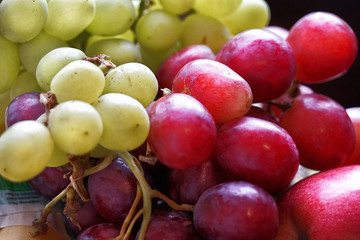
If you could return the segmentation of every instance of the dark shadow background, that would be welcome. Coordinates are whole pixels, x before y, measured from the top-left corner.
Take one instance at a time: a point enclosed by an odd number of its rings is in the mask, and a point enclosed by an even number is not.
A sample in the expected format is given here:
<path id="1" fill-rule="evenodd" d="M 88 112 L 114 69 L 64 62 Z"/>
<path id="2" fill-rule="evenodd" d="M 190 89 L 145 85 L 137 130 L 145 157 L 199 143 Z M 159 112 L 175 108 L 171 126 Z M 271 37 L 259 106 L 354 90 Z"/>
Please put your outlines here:
<path id="1" fill-rule="evenodd" d="M 290 29 L 293 24 L 300 18 L 308 13 L 316 11 L 324 11 L 333 13 L 337 15 L 347 22 L 352 28 L 357 36 L 359 44 L 360 36 L 360 0 L 300 0 L 266 0 L 271 10 L 271 18 L 270 25 L 275 25 Z M 328 96 L 335 100 L 345 107 L 351 107 L 360 106 L 360 50 L 356 59 L 353 65 L 346 74 L 341 77 L 331 81 L 324 83 L 309 85 L 314 91 Z"/>

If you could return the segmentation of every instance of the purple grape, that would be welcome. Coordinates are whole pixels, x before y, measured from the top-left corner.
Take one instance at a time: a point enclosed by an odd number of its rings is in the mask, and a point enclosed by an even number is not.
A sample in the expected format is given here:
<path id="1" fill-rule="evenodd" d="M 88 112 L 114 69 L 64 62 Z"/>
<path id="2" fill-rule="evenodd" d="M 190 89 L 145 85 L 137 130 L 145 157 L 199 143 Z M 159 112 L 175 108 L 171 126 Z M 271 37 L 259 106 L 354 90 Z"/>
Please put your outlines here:
<path id="1" fill-rule="evenodd" d="M 131 207 L 136 195 L 137 189 L 137 182 L 131 170 L 119 156 L 106 168 L 96 173 L 89 176 L 87 185 L 90 198 L 99 214 L 106 220 L 113 223 L 121 224 L 126 217 Z"/>
<path id="2" fill-rule="evenodd" d="M 88 228 L 79 235 L 76 239 L 77 240 L 107 240 L 112 239 L 116 237 L 120 234 L 120 229 L 117 225 L 110 223 L 100 223 L 102 224 L 97 224 L 92 226 Z"/>
<path id="3" fill-rule="evenodd" d="M 17 122 L 25 120 L 35 120 L 41 115 L 45 112 L 45 108 L 44 104 L 40 102 L 40 92 L 27 92 L 18 96 L 11 101 L 8 106 L 5 113 L 5 123 L 6 129 L 12 125 Z"/>
<path id="4" fill-rule="evenodd" d="M 55 167 L 46 167 L 40 174 L 33 178 L 28 181 L 29 185 L 39 194 L 48 198 L 53 198 L 58 195 L 61 191 L 65 189 L 66 187 L 70 182 L 69 178 L 63 176 L 68 172 Z"/>
<path id="5" fill-rule="evenodd" d="M 154 211 L 153 215 L 148 226 L 145 236 L 145 240 L 160 240 L 164 239 L 179 240 L 201 240 L 200 236 L 197 232 L 194 226 L 191 217 L 187 213 L 181 212 L 172 211 L 168 212 L 164 211 Z M 137 240 L 139 235 L 139 231 L 135 239 Z"/>
<path id="6" fill-rule="evenodd" d="M 276 235 L 279 224 L 279 216 L 277 206 L 273 197 L 267 192 L 258 186 L 244 181 L 231 182 L 223 183 L 210 188 L 203 193 L 195 205 L 193 218 L 196 229 L 205 240 L 272 240 Z"/>

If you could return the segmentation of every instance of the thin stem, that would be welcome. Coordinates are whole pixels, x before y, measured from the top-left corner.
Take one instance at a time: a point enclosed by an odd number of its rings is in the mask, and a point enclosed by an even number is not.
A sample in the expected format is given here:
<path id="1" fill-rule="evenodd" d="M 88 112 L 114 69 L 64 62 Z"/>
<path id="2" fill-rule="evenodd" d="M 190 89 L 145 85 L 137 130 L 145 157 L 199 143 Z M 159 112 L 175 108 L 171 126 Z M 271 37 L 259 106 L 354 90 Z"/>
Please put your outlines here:
<path id="1" fill-rule="evenodd" d="M 193 205 L 185 204 L 178 204 L 168 197 L 162 193 L 155 189 L 152 189 L 151 193 L 151 197 L 155 197 L 161 199 L 167 203 L 173 210 L 180 211 L 193 211 L 194 207 Z"/>
<path id="2" fill-rule="evenodd" d="M 101 162 L 94 166 L 90 168 L 86 169 L 83 175 L 83 177 L 86 177 L 91 175 L 104 169 L 111 164 L 114 159 L 115 159 L 117 155 L 114 153 L 106 156 Z"/>
<path id="3" fill-rule="evenodd" d="M 131 222 L 128 229 L 127 229 L 126 233 L 124 237 L 125 238 L 120 240 L 128 240 L 130 236 L 131 232 L 131 229 L 133 229 L 133 227 L 139 217 L 144 213 L 144 209 L 140 209 L 134 217 Z"/>

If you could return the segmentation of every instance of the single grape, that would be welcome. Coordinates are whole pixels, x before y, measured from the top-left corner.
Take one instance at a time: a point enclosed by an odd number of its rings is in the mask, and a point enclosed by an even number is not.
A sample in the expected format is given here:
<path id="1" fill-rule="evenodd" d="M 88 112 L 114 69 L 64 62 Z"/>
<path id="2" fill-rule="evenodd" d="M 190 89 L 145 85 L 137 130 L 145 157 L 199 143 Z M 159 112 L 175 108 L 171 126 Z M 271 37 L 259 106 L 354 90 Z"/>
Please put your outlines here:
<path id="1" fill-rule="evenodd" d="M 270 32 L 260 29 L 250 29 L 238 34 L 225 44 L 216 56 L 216 60 L 228 66 L 245 79 L 250 85 L 253 95 L 253 100 L 255 103 L 269 101 L 280 96 L 288 90 L 294 81 L 296 66 L 295 56 L 293 52 L 292 48 L 288 42 L 282 38 Z"/>
<path id="2" fill-rule="evenodd" d="M 48 2 L 49 14 L 44 27 L 44 31 L 49 34 L 57 37 L 65 41 L 71 40 L 80 34 L 90 23 L 93 19 L 95 15 L 96 11 L 96 7 L 95 0 L 52 0 Z"/>
<path id="3" fill-rule="evenodd" d="M 309 94 L 301 94 L 294 99 L 292 106 L 280 115 L 279 124 L 282 127 L 289 133 L 296 143 L 300 156 L 300 164 L 308 168 L 315 170 L 325 170 L 337 167 L 344 163 L 348 157 L 352 154 L 355 144 L 355 133 L 353 125 L 345 109 L 337 102 L 330 98 L 318 93 L 311 93 Z"/>
<path id="4" fill-rule="evenodd" d="M 166 58 L 159 66 L 156 71 L 156 75 L 158 82 L 159 86 L 158 97 L 162 96 L 162 92 L 161 89 L 165 88 L 172 89 L 173 80 L 180 69 L 186 64 L 193 60 L 200 59 L 208 59 L 215 60 L 215 55 L 212 51 L 207 45 L 201 44 L 192 45 L 183 48 L 175 52 Z"/>
<path id="5" fill-rule="evenodd" d="M 275 34 L 276 34 L 284 39 L 287 39 L 289 32 L 289 30 L 283 27 L 276 25 L 268 25 L 270 26 L 266 26 L 262 29 L 268 31 L 269 31 Z"/>
<path id="6" fill-rule="evenodd" d="M 236 10 L 229 14 L 220 17 L 219 20 L 225 24 L 230 30 L 233 35 L 235 35 L 246 30 L 257 28 L 261 28 L 265 27 L 269 24 L 271 15 L 270 8 L 268 4 L 265 0 L 242 0 L 241 4 L 236 8 Z"/>
<path id="7" fill-rule="evenodd" d="M 22 65 L 26 70 L 35 75 L 38 64 L 42 57 L 49 52 L 54 49 L 61 47 L 67 47 L 68 45 L 66 42 L 56 37 L 47 34 L 42 32 L 36 36 L 36 37 L 29 41 L 19 44 L 19 48 L 20 58 Z"/>
<path id="8" fill-rule="evenodd" d="M 107 149 L 118 151 L 128 151 L 138 148 L 146 139 L 149 132 L 149 117 L 143 105 L 135 99 L 127 95 L 120 93 L 108 93 L 101 96 L 93 105 L 99 113 L 103 122 L 104 129 L 100 140 L 100 144 Z"/>
<path id="9" fill-rule="evenodd" d="M 216 0 L 195 0 L 194 5 L 194 9 L 195 11 L 205 15 L 208 15 L 213 17 L 217 17 L 226 15 L 231 14 L 234 10 L 238 8 L 238 6 L 242 4 L 242 0 L 224 0 L 220 1 Z"/>
<path id="10" fill-rule="evenodd" d="M 188 15 L 182 23 L 181 43 L 182 43 L 184 47 L 196 44 L 204 44 L 210 47 L 213 52 L 217 54 L 224 44 L 231 39 L 231 34 L 229 29 L 222 23 L 218 19 L 208 16 L 197 13 L 193 13 Z"/>
<path id="11" fill-rule="evenodd" d="M 56 144 L 60 149 L 70 154 L 77 155 L 82 155 L 87 153 L 96 147 L 101 137 L 103 129 L 103 126 L 101 118 L 99 114 L 91 104 L 77 100 L 70 100 L 56 105 L 51 111 L 49 115 L 48 126 Z"/>
<path id="12" fill-rule="evenodd" d="M 0 173 L 4 178 L 14 182 L 21 182 L 29 180 L 42 172 L 45 168 L 51 156 L 54 146 L 54 142 L 48 129 L 44 125 L 33 120 L 25 120 L 16 123 L 7 129 L 0 137 L 0 160 Z"/>
<path id="13" fill-rule="evenodd" d="M 169 49 L 173 47 L 180 38 L 181 30 L 181 23 L 177 16 L 165 11 L 165 10 L 157 9 L 159 10 L 153 10 L 144 15 L 138 20 L 135 31 L 136 37 L 140 45 L 147 49 L 151 51 L 164 51 Z"/>
<path id="14" fill-rule="evenodd" d="M 76 60 L 80 60 L 86 57 L 85 53 L 78 49 L 70 47 L 60 47 L 54 49 L 50 51 L 40 59 L 36 69 L 36 78 L 40 87 L 46 92 L 50 91 L 50 85 L 53 78 L 59 70 L 60 70 L 64 67 L 71 62 Z"/>
<path id="15" fill-rule="evenodd" d="M 107 221 L 119 224 L 123 222 L 129 211 L 136 196 L 137 186 L 136 180 L 131 170 L 119 156 L 106 168 L 96 173 L 89 176 L 87 185 L 90 198 L 99 214 Z"/>
<path id="16" fill-rule="evenodd" d="M 253 240 L 274 239 L 278 230 L 279 222 L 279 215 L 276 203 L 273 197 L 267 192 L 258 186 L 247 182 L 239 181 L 224 183 L 211 187 L 201 195 L 194 208 L 194 223 L 197 230 L 204 239 L 243 240 Z"/>
<path id="17" fill-rule="evenodd" d="M 194 226 L 192 219 L 190 215 L 184 212 L 174 211 L 163 211 L 159 210 L 154 213 L 150 221 L 145 235 L 145 239 L 148 240 L 171 239 L 172 240 L 201 240 L 201 239 Z M 138 233 L 135 239 L 138 239 L 140 233 Z"/>
<path id="18" fill-rule="evenodd" d="M 163 8 L 167 11 L 173 14 L 180 15 L 185 13 L 192 9 L 192 8 L 194 4 L 195 0 L 184 0 L 180 1 L 166 0 L 159 0 L 160 3 Z"/>
<path id="19" fill-rule="evenodd" d="M 141 62 L 142 58 L 138 46 L 134 43 L 128 40 L 122 39 L 104 39 L 93 42 L 93 43 L 88 45 L 85 52 L 88 56 L 93 56 L 101 54 L 104 54 L 110 57 L 112 63 L 113 63 L 117 66 L 127 63 L 132 62 Z"/>
<path id="20" fill-rule="evenodd" d="M 56 96 L 56 98 L 59 103 L 64 102 L 70 100 L 79 100 L 87 102 L 92 103 L 98 99 L 102 92 L 104 88 L 105 84 L 105 78 L 104 74 L 100 68 L 94 64 L 85 60 L 74 60 L 57 72 L 51 81 L 50 85 L 50 89 Z"/>
<path id="21" fill-rule="evenodd" d="M 92 226 L 88 228 L 84 231 L 78 236 L 77 236 L 76 240 L 105 240 L 114 239 L 118 236 L 120 232 L 120 228 L 116 225 L 111 223 L 101 223 Z"/>
<path id="22" fill-rule="evenodd" d="M 111 36 L 97 35 L 95 35 L 93 34 L 87 37 L 85 48 L 100 40 L 109 39 L 123 39 L 131 42 L 133 43 L 137 42 L 135 40 L 135 33 L 133 29 L 128 29 L 123 33 Z"/>
<path id="23" fill-rule="evenodd" d="M 347 113 L 351 120 L 354 127 L 355 135 L 355 148 L 350 157 L 346 159 L 345 163 L 343 163 L 343 165 L 347 165 L 360 164 L 360 107 L 350 107 L 345 109 Z"/>
<path id="24" fill-rule="evenodd" d="M 278 119 L 271 113 L 258 106 L 252 105 L 249 110 L 245 115 L 246 116 L 253 117 L 265 120 L 271 122 L 275 124 L 278 124 Z"/>
<path id="25" fill-rule="evenodd" d="M 42 172 L 33 178 L 31 178 L 28 182 L 32 189 L 34 190 L 41 195 L 47 198 L 51 199 L 57 196 L 60 192 L 64 190 L 70 182 L 70 181 L 69 177 L 65 174 L 69 174 L 69 170 L 63 170 L 59 168 L 53 167 L 46 167 Z"/>
<path id="26" fill-rule="evenodd" d="M 19 54 L 19 45 L 16 43 L 12 42 L 4 37 L 5 36 L 0 35 L 0 79 L 1 77 L 0 86 L 0 93 L 4 93 L 10 89 L 18 74 L 20 69 L 21 64 Z"/>
<path id="27" fill-rule="evenodd" d="M 20 95 L 13 99 L 9 104 L 6 110 L 5 115 L 5 123 L 7 128 L 19 121 L 28 120 L 35 120 L 43 114 L 45 113 L 45 108 L 44 104 L 40 100 L 40 92 L 28 92 Z"/>
<path id="28" fill-rule="evenodd" d="M 160 162 L 171 168 L 184 169 L 198 165 L 205 161 L 211 154 L 213 150 L 216 138 L 216 128 L 214 120 L 208 110 L 196 99 L 186 94 L 180 93 L 174 93 L 165 96 L 157 100 L 150 109 L 149 118 L 150 116 L 150 129 L 148 142 L 152 151 Z"/>
<path id="29" fill-rule="evenodd" d="M 176 93 L 185 93 L 192 96 L 203 104 L 210 112 L 216 124 L 221 124 L 234 118 L 245 115 L 250 108 L 252 103 L 252 92 L 248 83 L 242 77 L 227 66 L 215 60 L 203 59 L 199 59 L 192 61 L 181 68 L 173 80 L 172 90 Z"/>
<path id="30" fill-rule="evenodd" d="M 299 153 L 295 142 L 287 132 L 276 124 L 260 119 L 248 116 L 234 119 L 223 124 L 218 131 L 215 153 L 216 159 L 224 169 L 236 179 L 251 182 L 269 191 L 275 191 L 280 190 L 289 184 L 297 172 L 299 165 Z"/>
<path id="31" fill-rule="evenodd" d="M 13 42 L 23 42 L 31 40 L 39 34 L 43 28 L 45 24 L 46 20 L 48 16 L 48 5 L 46 0 L 26 1 L 28 0 L 3 0 L 0 4 L 0 32 L 7 38 Z"/>
<path id="32" fill-rule="evenodd" d="M 352 28 L 342 19 L 336 15 L 326 12 L 312 12 L 299 19 L 290 29 L 287 40 L 293 48 L 296 59 L 296 78 L 299 82 L 306 83 L 320 83 L 335 79 L 346 73 L 356 58 L 358 49 L 358 43 L 357 38 Z"/>
<path id="33" fill-rule="evenodd" d="M 131 0 L 95 0 L 96 8 L 96 12 L 94 17 L 90 23 L 86 28 L 86 31 L 92 34 L 97 35 L 104 35 L 111 36 L 123 33 L 124 32 L 129 29 L 134 22 L 136 17 L 136 12 Z"/>
<path id="34" fill-rule="evenodd" d="M 103 93 L 122 93 L 132 97 L 139 101 L 145 108 L 152 103 L 156 96 L 158 91 L 158 83 L 157 79 L 155 75 L 146 65 L 140 63 L 130 62 L 118 66 L 108 72 L 105 78 L 105 85 Z"/>
<path id="35" fill-rule="evenodd" d="M 42 90 L 39 85 L 35 76 L 29 72 L 25 70 L 18 75 L 14 82 L 9 91 L 10 97 L 12 99 L 24 93 L 29 92 L 42 92 Z"/>

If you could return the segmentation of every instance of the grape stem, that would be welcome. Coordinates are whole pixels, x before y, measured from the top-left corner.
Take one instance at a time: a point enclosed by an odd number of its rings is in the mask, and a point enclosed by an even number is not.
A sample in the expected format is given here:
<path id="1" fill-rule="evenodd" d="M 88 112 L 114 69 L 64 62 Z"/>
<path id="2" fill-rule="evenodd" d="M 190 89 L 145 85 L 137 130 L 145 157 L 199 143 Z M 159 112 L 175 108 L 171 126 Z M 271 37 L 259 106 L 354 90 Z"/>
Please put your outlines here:
<path id="1" fill-rule="evenodd" d="M 141 165 L 138 159 L 130 154 L 129 152 L 121 151 L 122 152 L 117 152 L 120 157 L 124 160 L 133 173 L 138 182 L 141 192 L 143 204 L 143 209 L 137 213 L 137 217 L 141 211 L 143 218 L 140 229 L 139 236 L 138 240 L 144 240 L 147 228 L 149 223 L 151 219 L 152 207 L 152 198 L 156 197 L 161 199 L 167 203 L 172 209 L 180 211 L 193 211 L 193 205 L 183 204 L 179 205 L 162 193 L 155 189 L 152 189 L 145 178 Z M 114 240 L 126 239 L 124 235 L 123 239 L 121 234 Z M 127 232 L 132 229 L 132 225 L 129 227 Z M 130 215 L 134 214 L 130 209 Z M 135 204 L 138 205 L 136 203 L 131 207 L 133 208 Z M 139 195 L 137 193 L 137 198 Z"/>

